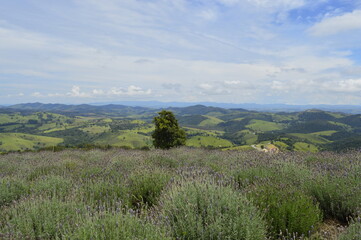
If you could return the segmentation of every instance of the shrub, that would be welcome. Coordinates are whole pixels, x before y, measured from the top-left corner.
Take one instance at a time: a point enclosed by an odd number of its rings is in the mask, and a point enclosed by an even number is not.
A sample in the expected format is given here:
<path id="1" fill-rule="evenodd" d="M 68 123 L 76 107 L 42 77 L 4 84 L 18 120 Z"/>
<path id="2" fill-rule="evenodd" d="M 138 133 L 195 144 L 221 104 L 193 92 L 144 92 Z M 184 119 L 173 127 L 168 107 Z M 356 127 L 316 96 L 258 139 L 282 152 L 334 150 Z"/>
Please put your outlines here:
<path id="1" fill-rule="evenodd" d="M 80 176 L 83 179 L 93 179 L 98 178 L 102 176 L 105 170 L 103 168 L 96 166 L 87 166 L 81 171 Z"/>
<path id="2" fill-rule="evenodd" d="M 271 170 L 273 169 L 262 167 L 256 167 L 252 168 L 239 170 L 236 170 L 233 174 L 234 177 L 240 188 L 243 188 L 253 184 L 257 182 L 267 181 L 272 177 L 274 176 L 274 171 Z"/>
<path id="3" fill-rule="evenodd" d="M 26 178 L 27 180 L 31 181 L 35 180 L 40 177 L 45 176 L 52 174 L 54 174 L 57 172 L 62 171 L 62 170 L 59 166 L 51 165 L 42 165 L 44 166 L 39 166 L 35 168 L 34 169 Z"/>
<path id="4" fill-rule="evenodd" d="M 178 167 L 179 163 L 178 161 L 172 158 L 165 156 L 161 156 L 157 155 L 155 156 L 151 156 L 151 157 L 147 159 L 147 163 L 148 162 L 150 166 L 155 166 L 153 165 L 163 168 L 174 168 Z"/>
<path id="5" fill-rule="evenodd" d="M 0 207 L 10 204 L 13 201 L 20 199 L 21 196 L 28 194 L 28 186 L 26 185 L 22 182 L 18 180 L 8 179 L 0 179 Z"/>
<path id="6" fill-rule="evenodd" d="M 74 233 L 69 235 L 67 239 L 87 240 L 90 239 L 94 240 L 113 239 L 122 240 L 139 239 L 156 240 L 171 239 L 166 237 L 164 232 L 157 226 L 143 221 L 134 216 L 127 214 L 118 213 L 113 215 L 111 214 L 101 215 L 99 214 L 91 218 L 86 219 L 85 221 Z"/>
<path id="7" fill-rule="evenodd" d="M 41 195 L 51 197 L 49 198 L 56 197 L 61 198 L 66 196 L 69 192 L 72 186 L 72 182 L 70 180 L 60 176 L 49 175 L 35 182 L 32 188 L 32 192 L 33 192 L 38 195 Z"/>
<path id="8" fill-rule="evenodd" d="M 262 219 L 260 214 L 254 205 L 243 196 L 233 190 L 229 187 L 223 187 L 206 183 L 196 182 L 188 182 L 174 186 L 164 197 L 162 201 L 162 212 L 165 223 L 169 226 L 174 237 L 178 239 L 265 239 L 266 227 Z"/>
<path id="9" fill-rule="evenodd" d="M 0 228 L 1 232 L 10 239 L 59 239 L 64 232 L 72 230 L 75 226 L 76 220 L 78 217 L 76 205 L 71 203 L 64 203 L 54 199 L 52 200 L 30 199 L 20 203 L 15 207 L 7 210 L 4 214 L 4 222 L 1 223 Z"/>
<path id="10" fill-rule="evenodd" d="M 280 184 L 280 183 L 299 187 L 303 187 L 307 181 L 312 175 L 310 171 L 304 167 L 291 163 L 279 163 L 269 166 L 259 166 L 238 170 L 233 171 L 233 175 L 240 188 L 243 188 L 253 184 L 273 182 L 275 184 Z"/>
<path id="11" fill-rule="evenodd" d="M 359 218 L 349 226 L 344 233 L 340 235 L 339 240 L 357 240 L 361 239 L 361 219 Z"/>
<path id="12" fill-rule="evenodd" d="M 92 206 L 101 206 L 112 207 L 121 202 L 123 205 L 127 205 L 128 201 L 128 198 L 125 186 L 120 182 L 112 182 L 101 180 L 95 181 L 89 181 L 85 182 L 79 190 L 78 195 L 81 200 L 85 203 Z"/>
<path id="13" fill-rule="evenodd" d="M 130 181 L 129 186 L 129 192 L 131 200 L 131 206 L 136 207 L 139 205 L 144 205 L 150 206 L 154 205 L 157 201 L 163 189 L 166 185 L 170 179 L 170 175 L 168 174 L 156 171 L 149 172 L 150 171 L 138 172 L 132 174 L 129 178 Z"/>
<path id="14" fill-rule="evenodd" d="M 348 218 L 356 213 L 361 207 L 361 179 L 351 175 L 346 177 L 330 176 L 323 176 L 318 178 L 312 182 L 308 185 L 308 189 L 309 193 L 317 199 L 324 214 L 325 218 L 334 218 L 346 224 Z"/>
<path id="15" fill-rule="evenodd" d="M 266 219 L 269 225 L 269 231 L 273 237 L 281 236 L 285 234 L 289 236 L 299 236 L 308 234 L 311 230 L 316 229 L 317 225 L 322 221 L 322 213 L 318 206 L 314 204 L 312 199 L 299 190 L 285 188 L 281 185 L 277 187 L 268 184 L 266 185 L 256 187 L 249 195 L 259 207 L 259 208 L 264 210 Z"/>

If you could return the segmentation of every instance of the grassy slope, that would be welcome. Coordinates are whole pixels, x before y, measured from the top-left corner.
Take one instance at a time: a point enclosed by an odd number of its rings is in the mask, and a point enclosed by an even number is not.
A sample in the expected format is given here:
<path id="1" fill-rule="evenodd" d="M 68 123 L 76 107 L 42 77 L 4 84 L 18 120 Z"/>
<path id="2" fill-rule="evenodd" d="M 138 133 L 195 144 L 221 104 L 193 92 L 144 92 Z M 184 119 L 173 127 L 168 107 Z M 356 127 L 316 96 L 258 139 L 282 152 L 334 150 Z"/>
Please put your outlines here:
<path id="1" fill-rule="evenodd" d="M 111 129 L 107 126 L 100 126 L 94 125 L 92 126 L 88 126 L 80 129 L 82 130 L 82 131 L 93 134 L 98 134 L 109 131 Z"/>
<path id="2" fill-rule="evenodd" d="M 259 131 L 263 132 L 279 130 L 283 129 L 283 125 L 278 123 L 271 122 L 260 120 L 256 120 L 256 119 L 250 121 L 250 124 L 246 125 L 246 127 L 255 131 Z"/>
<path id="3" fill-rule="evenodd" d="M 203 115 L 209 119 L 204 120 L 200 123 L 199 124 L 198 126 L 203 127 L 211 127 L 215 126 L 220 123 L 224 122 L 224 121 L 220 119 L 215 117 Z"/>
<path id="4" fill-rule="evenodd" d="M 290 133 L 289 135 L 296 137 L 300 139 L 304 139 L 310 141 L 311 143 L 318 144 L 322 144 L 329 143 L 330 141 L 324 138 L 319 135 L 311 134 L 295 133 Z"/>
<path id="5" fill-rule="evenodd" d="M 212 130 L 207 130 L 194 128 L 188 127 L 184 127 L 183 129 L 185 130 L 188 135 L 196 135 L 217 136 L 221 136 L 223 133 L 224 135 L 224 131 Z"/>
<path id="6" fill-rule="evenodd" d="M 63 142 L 63 139 L 59 138 L 40 136 L 28 134 L 18 133 L 0 133 L 0 141 L 2 144 L 0 145 L 0 149 L 4 151 L 14 151 L 38 148 L 57 145 L 62 142 Z"/>
<path id="7" fill-rule="evenodd" d="M 294 145 L 294 149 L 295 151 L 308 152 L 318 152 L 318 148 L 315 145 L 302 142 L 296 142 Z"/>
<path id="8" fill-rule="evenodd" d="M 250 145 L 256 143 L 258 139 L 258 136 L 251 131 L 249 130 L 243 130 L 238 132 L 242 137 L 243 141 L 244 140 L 246 144 Z"/>
<path id="9" fill-rule="evenodd" d="M 332 130 L 328 131 L 323 131 L 311 133 L 312 135 L 321 136 L 330 136 L 337 132 L 338 131 Z"/>
<path id="10" fill-rule="evenodd" d="M 187 146 L 198 147 L 232 147 L 233 145 L 230 141 L 216 137 L 212 136 L 195 136 L 188 139 L 187 140 L 186 144 Z"/>
<path id="11" fill-rule="evenodd" d="M 126 146 L 132 148 L 140 148 L 146 146 L 151 146 L 152 141 L 151 137 L 143 135 L 131 130 L 123 130 L 125 131 L 120 131 L 117 133 L 110 134 L 106 136 L 95 141 L 95 144 L 106 145 L 108 144 L 112 146 Z"/>

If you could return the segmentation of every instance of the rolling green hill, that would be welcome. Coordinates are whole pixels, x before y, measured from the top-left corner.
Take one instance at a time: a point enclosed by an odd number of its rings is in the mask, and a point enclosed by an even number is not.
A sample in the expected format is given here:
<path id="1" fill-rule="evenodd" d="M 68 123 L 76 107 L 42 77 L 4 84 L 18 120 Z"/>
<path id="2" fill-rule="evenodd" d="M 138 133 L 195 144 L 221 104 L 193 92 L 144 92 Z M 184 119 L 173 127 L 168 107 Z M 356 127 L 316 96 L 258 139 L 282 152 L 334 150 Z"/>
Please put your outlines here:
<path id="1" fill-rule="evenodd" d="M 11 151 L 18 151 L 31 150 L 43 148 L 51 146 L 55 146 L 63 142 L 62 138 L 47 137 L 28 134 L 18 133 L 0 133 L 0 151 L 4 152 Z"/>
<path id="2" fill-rule="evenodd" d="M 175 112 L 180 126 L 186 130 L 188 146 L 199 147 L 243 149 L 255 148 L 251 146 L 272 142 L 281 151 L 302 151 L 335 150 L 340 151 L 350 148 L 361 148 L 361 115 L 357 115 L 311 110 L 289 113 L 272 113 L 249 111 L 242 109 L 226 109 L 197 105 L 183 108 L 168 108 Z M 67 147 L 73 147 L 87 145 L 98 145 L 133 148 L 153 147 L 151 135 L 154 129 L 152 119 L 160 109 L 156 109 L 115 105 L 98 106 L 81 105 L 44 104 L 36 103 L 34 104 L 22 104 L 4 108 L 0 108 L 0 130 L 2 147 L 0 148 L 1 152 L 24 150 L 34 150 L 55 145 Z"/>

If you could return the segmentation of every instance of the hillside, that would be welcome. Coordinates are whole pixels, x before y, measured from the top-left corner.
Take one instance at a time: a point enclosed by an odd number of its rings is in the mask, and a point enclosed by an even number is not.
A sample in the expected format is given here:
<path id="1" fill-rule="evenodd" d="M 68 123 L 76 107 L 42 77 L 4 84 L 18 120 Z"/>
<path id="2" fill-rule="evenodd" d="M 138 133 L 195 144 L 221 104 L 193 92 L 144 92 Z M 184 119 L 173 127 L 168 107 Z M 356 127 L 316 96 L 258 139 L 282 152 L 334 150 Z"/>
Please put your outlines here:
<path id="1" fill-rule="evenodd" d="M 252 149 L 266 151 L 270 148 L 280 151 L 312 151 L 331 150 L 340 151 L 348 149 L 361 147 L 361 114 L 356 115 L 323 111 L 315 109 L 300 112 L 284 113 L 286 112 L 275 113 L 250 111 L 243 109 L 225 109 L 217 107 L 209 107 L 201 105 L 167 108 L 175 113 L 180 125 L 186 130 L 188 140 L 186 145 L 196 147 L 235 149 Z M 54 146 L 74 147 L 95 145 L 134 148 L 152 148 L 151 134 L 153 130 L 152 119 L 161 109 L 115 105 L 96 106 L 90 105 L 72 105 L 32 103 L 34 104 L 20 104 L 0 109 L 0 152 L 34 150 Z"/>

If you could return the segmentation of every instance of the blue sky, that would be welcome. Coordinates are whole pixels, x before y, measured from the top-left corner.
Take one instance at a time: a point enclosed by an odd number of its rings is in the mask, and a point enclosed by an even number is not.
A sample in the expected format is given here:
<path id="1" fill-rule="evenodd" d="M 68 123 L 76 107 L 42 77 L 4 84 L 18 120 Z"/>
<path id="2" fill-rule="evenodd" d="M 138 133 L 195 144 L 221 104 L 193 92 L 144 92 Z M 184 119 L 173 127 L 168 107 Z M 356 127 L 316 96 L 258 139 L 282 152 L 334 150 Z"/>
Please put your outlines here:
<path id="1" fill-rule="evenodd" d="M 361 0 L 69 0 L 4 0 L 0 6 L 0 105 L 24 102 L 63 103 L 81 103 L 147 100 L 190 102 L 205 101 L 239 103 L 335 104 L 361 104 Z"/>

